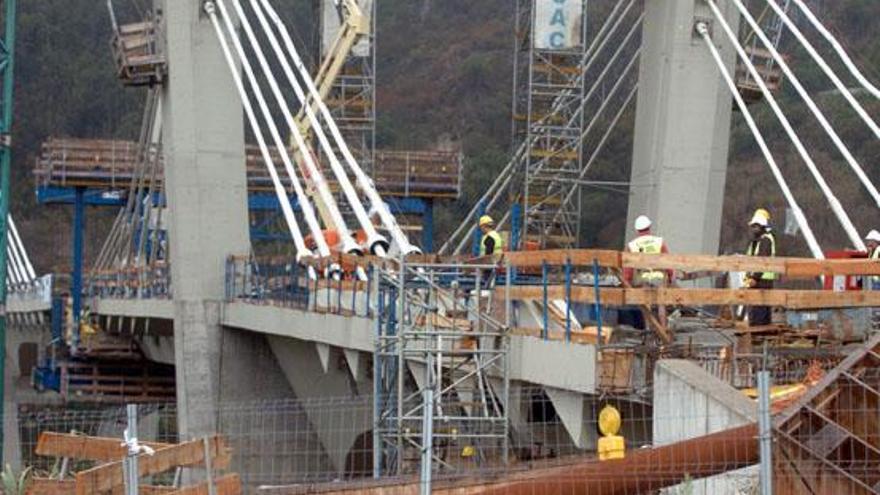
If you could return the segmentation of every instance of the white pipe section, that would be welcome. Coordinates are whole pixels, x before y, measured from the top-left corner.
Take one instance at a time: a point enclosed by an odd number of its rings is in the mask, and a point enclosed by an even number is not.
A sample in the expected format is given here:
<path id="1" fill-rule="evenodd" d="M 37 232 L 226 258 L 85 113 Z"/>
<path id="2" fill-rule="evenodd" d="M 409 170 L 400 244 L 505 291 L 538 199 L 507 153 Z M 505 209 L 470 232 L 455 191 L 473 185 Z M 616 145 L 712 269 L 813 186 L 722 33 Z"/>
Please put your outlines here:
<path id="1" fill-rule="evenodd" d="M 360 248 L 355 243 L 348 230 L 344 220 L 326 183 L 321 172 L 314 162 L 312 153 L 307 146 L 301 131 L 295 122 L 289 106 L 281 90 L 249 21 L 241 7 L 239 0 L 233 0 L 232 3 L 241 22 L 253 50 L 256 55 L 267 81 L 301 153 L 309 171 L 310 176 L 316 179 L 316 185 L 320 183 L 318 190 L 322 200 L 327 206 L 343 244 L 341 249 L 345 252 L 360 252 Z M 276 146 L 281 154 L 289 174 L 293 172 L 293 164 L 289 157 L 282 138 L 273 120 L 269 122 Z M 357 203 L 353 206 L 358 217 L 362 224 L 366 223 L 372 228 L 366 213 L 355 194 L 354 199 Z M 325 151 L 333 162 L 334 158 L 328 142 Z M 245 70 L 249 75 L 252 70 L 249 62 L 244 62 Z M 222 13 L 226 15 L 224 2 L 220 0 L 219 4 Z M 260 94 L 257 100 L 262 100 L 262 91 L 255 87 L 255 92 Z M 333 170 L 341 169 L 341 165 L 337 161 Z M 363 218 L 357 214 L 358 206 L 363 214 Z M 271 114 L 265 113 L 267 120 L 271 118 Z M 300 201 L 309 201 L 305 196 Z M 321 143 L 326 142 L 326 136 Z M 352 198 L 347 196 L 351 203 Z M 244 57 L 243 51 L 240 56 Z"/>
<path id="2" fill-rule="evenodd" d="M 862 73 L 847 53 L 845 49 L 832 33 L 822 24 L 806 4 L 801 0 L 793 0 L 800 9 L 804 15 L 824 38 L 829 42 L 852 75 L 860 84 L 876 98 L 880 99 L 880 90 L 869 81 Z"/>
<path id="3" fill-rule="evenodd" d="M 880 193 L 871 181 L 831 124 L 793 72 L 788 64 L 778 51 L 774 43 L 769 39 L 741 0 L 732 0 L 758 37 L 765 45 L 789 81 L 804 100 L 807 105 L 863 184 L 868 190 L 879 208 L 880 206 Z"/>
<path id="4" fill-rule="evenodd" d="M 864 252 L 866 248 L 861 236 L 822 175 L 786 116 L 778 104 L 775 98 L 739 41 L 737 36 L 733 31 L 718 7 L 714 0 L 706 0 L 713 12 L 719 24 L 723 29 L 763 94 L 801 156 L 822 191 L 833 211 L 855 247 Z"/>
<path id="5" fill-rule="evenodd" d="M 787 203 L 792 210 L 800 229 L 803 233 L 811 252 L 816 259 L 825 259 L 824 254 L 810 227 L 804 214 L 793 195 L 750 111 L 725 64 L 718 50 L 713 43 L 705 23 L 699 22 L 696 27 L 715 60 L 721 74 L 734 98 L 737 105 L 761 150 L 774 176 L 782 191 Z"/>
<path id="6" fill-rule="evenodd" d="M 300 57 L 284 24 L 267 0 L 261 0 L 261 4 L 281 34 L 286 49 L 317 106 L 339 149 L 368 199 L 404 256 L 411 253 L 419 252 L 419 249 L 411 244 L 393 216 L 376 190 L 372 180 L 364 172 L 352 154 L 320 94 L 312 78 Z M 286 58 L 280 48 L 274 33 L 268 25 L 261 9 L 255 0 L 251 0 L 252 6 L 264 27 L 266 34 L 279 56 L 282 67 L 304 107 L 316 130 L 320 129 L 320 125 L 306 103 L 305 97 Z M 350 183 L 344 170 L 333 168 L 346 195 L 358 197 Z M 371 227 L 371 223 L 357 200 L 353 201 L 349 198 L 361 222 L 367 221 L 364 227 Z M 384 246 L 377 242 L 376 247 L 384 250 Z M 332 149 L 328 151 L 329 156 L 334 157 Z M 364 220 L 359 217 L 364 213 Z M 331 159 L 331 167 L 335 161 Z"/>
<path id="7" fill-rule="evenodd" d="M 31 280 L 36 279 L 36 273 L 30 260 L 12 216 L 10 214 L 8 218 L 11 231 L 23 259 L 27 274 Z"/>
<path id="8" fill-rule="evenodd" d="M 839 91 L 863 120 L 867 124 L 878 139 L 880 139 L 880 128 L 874 121 L 852 94 L 851 92 L 826 62 L 782 8 L 779 7 L 774 0 L 766 0 L 767 2 L 803 46 L 809 54 L 831 80 Z"/>
<path id="9" fill-rule="evenodd" d="M 296 248 L 298 262 L 303 257 L 312 255 L 312 253 L 306 246 L 285 190 L 280 180 L 257 119 L 227 41 L 216 15 L 215 4 L 209 1 L 204 4 L 204 10 L 211 20 L 246 113 L 250 125 L 253 131 L 262 155 L 273 183 L 274 189 Z"/>
<path id="10" fill-rule="evenodd" d="M 284 141 L 273 119 L 272 115 L 255 75 L 249 62 L 246 58 L 244 50 L 228 12 L 222 0 L 217 4 L 221 13 L 234 46 L 262 114 L 263 118 L 267 125 L 281 159 L 294 187 L 295 193 L 302 209 L 303 213 L 321 257 L 329 257 L 331 253 L 318 222 L 312 205 L 301 186 L 287 149 L 284 145 Z"/>

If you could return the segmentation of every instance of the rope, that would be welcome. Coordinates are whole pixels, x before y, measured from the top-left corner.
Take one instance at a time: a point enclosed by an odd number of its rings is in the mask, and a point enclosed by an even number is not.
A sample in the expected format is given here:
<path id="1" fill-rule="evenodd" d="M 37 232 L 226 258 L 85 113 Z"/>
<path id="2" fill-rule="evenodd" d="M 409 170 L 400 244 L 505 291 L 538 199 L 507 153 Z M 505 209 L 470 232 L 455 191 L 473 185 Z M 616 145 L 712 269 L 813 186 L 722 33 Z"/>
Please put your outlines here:
<path id="1" fill-rule="evenodd" d="M 738 38 L 713 0 L 706 0 L 717 20 L 758 85 L 771 108 L 774 112 L 822 191 L 835 215 L 840 222 L 852 242 L 858 249 L 863 251 L 866 249 L 863 240 L 840 203 L 830 188 L 786 116 L 779 106 L 772 93 L 748 56 L 745 50 L 739 42 Z"/>
<path id="2" fill-rule="evenodd" d="M 843 46 L 834 36 L 818 19 L 805 3 L 801 0 L 793 0 L 800 9 L 804 15 L 819 32 L 831 45 L 851 74 L 864 88 L 876 98 L 880 99 L 880 90 L 867 79 L 849 56 Z"/>
<path id="3" fill-rule="evenodd" d="M 806 240 L 811 252 L 816 259 L 824 259 L 824 254 L 809 225 L 804 214 L 793 195 L 750 111 L 738 89 L 720 54 L 712 41 L 705 23 L 701 22 L 696 25 L 698 31 L 711 53 L 722 76 L 734 98 L 737 105 L 760 148 L 774 176 L 782 191 L 787 203 L 794 213 L 797 222 Z"/>
<path id="4" fill-rule="evenodd" d="M 880 193 L 840 137 L 793 72 L 788 64 L 778 51 L 775 45 L 766 35 L 744 5 L 741 0 L 732 0 L 759 38 L 764 43 L 774 59 L 798 93 L 802 97 L 825 131 L 832 140 L 847 162 L 873 197 L 879 208 L 880 206 Z"/>

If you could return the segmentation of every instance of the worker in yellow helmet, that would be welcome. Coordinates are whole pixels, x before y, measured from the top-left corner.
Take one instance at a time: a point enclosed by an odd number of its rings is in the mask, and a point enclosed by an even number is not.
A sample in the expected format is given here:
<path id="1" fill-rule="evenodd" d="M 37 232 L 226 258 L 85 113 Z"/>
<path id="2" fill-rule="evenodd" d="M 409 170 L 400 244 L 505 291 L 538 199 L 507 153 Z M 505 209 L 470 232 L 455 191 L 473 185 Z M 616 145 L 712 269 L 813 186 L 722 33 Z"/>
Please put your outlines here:
<path id="1" fill-rule="evenodd" d="M 770 213 L 767 209 L 763 208 L 759 208 L 754 212 L 753 217 L 758 216 L 760 216 L 766 219 L 768 223 L 771 221 L 771 217 Z"/>
<path id="2" fill-rule="evenodd" d="M 492 256 L 496 259 L 500 259 L 503 248 L 503 240 L 499 233 L 495 230 L 495 224 L 493 219 L 488 215 L 483 215 L 479 220 L 479 227 L 482 233 L 482 239 L 480 243 L 480 256 Z"/>
<path id="3" fill-rule="evenodd" d="M 750 240 L 746 254 L 752 256 L 776 257 L 776 240 L 769 223 L 769 213 L 765 215 L 760 210 L 755 212 L 749 223 L 750 231 Z M 775 272 L 751 272 L 746 275 L 745 286 L 749 288 L 760 289 L 772 289 L 777 276 Z M 771 321 L 771 308 L 767 306 L 752 306 L 749 311 L 749 326 L 756 326 L 769 325 Z"/>

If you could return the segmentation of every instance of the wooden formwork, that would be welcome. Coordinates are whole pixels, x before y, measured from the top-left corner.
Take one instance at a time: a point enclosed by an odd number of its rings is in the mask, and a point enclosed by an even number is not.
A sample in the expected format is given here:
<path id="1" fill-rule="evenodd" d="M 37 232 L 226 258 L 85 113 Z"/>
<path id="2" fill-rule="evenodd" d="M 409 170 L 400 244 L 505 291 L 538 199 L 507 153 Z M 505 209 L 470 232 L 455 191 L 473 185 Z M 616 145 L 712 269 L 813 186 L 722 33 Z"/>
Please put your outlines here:
<path id="1" fill-rule="evenodd" d="M 127 454 L 127 449 L 120 439 L 87 436 L 50 432 L 43 432 L 40 436 L 36 450 L 37 455 L 65 459 L 62 465 L 67 466 L 72 461 L 92 461 L 94 466 L 75 473 L 61 473 L 54 478 L 38 477 L 32 478 L 25 492 L 29 495 L 63 495 L 122 494 L 124 489 L 123 461 Z M 222 436 L 215 435 L 206 438 L 175 444 L 145 442 L 140 444 L 154 450 L 153 454 L 142 454 L 138 456 L 138 467 L 139 477 L 155 476 L 177 468 L 210 468 L 207 474 L 209 481 L 186 487 L 143 485 L 139 487 L 140 494 L 208 495 L 210 482 L 213 486 L 212 494 L 221 495 L 240 495 L 241 483 L 238 475 L 234 473 L 216 475 L 216 471 L 228 470 L 231 460 L 231 452 Z"/>

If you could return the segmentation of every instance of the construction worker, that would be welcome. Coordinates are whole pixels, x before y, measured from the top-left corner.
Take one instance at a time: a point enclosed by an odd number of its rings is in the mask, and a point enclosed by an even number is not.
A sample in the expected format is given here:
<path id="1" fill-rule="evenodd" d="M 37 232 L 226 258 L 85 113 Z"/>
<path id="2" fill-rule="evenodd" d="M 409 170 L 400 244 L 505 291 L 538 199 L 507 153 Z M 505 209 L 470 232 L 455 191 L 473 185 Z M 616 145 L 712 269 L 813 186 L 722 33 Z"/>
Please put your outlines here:
<path id="1" fill-rule="evenodd" d="M 637 235 L 633 240 L 628 243 L 628 250 L 633 253 L 659 254 L 669 252 L 668 248 L 662 237 L 657 236 L 652 234 L 652 220 L 644 214 L 635 219 L 634 225 Z M 662 286 L 671 281 L 672 277 L 671 271 L 649 270 L 641 270 L 637 272 L 631 269 L 625 270 L 625 278 L 632 286 Z"/>
<path id="2" fill-rule="evenodd" d="M 759 256 L 772 257 L 776 256 L 776 240 L 769 223 L 769 215 L 757 210 L 749 222 L 750 232 L 750 240 L 746 255 L 751 256 Z M 746 275 L 744 285 L 749 288 L 760 289 L 772 289 L 777 276 L 775 272 L 751 272 Z M 756 326 L 769 325 L 771 321 L 771 308 L 767 306 L 752 306 L 749 310 L 749 326 Z"/>
<path id="3" fill-rule="evenodd" d="M 876 230 L 871 230 L 865 238 L 868 256 L 872 260 L 876 260 L 880 261 L 880 233 Z M 871 276 L 869 278 L 871 290 L 880 290 L 880 276 Z"/>
<path id="4" fill-rule="evenodd" d="M 496 260 L 501 258 L 503 247 L 503 240 L 499 233 L 494 228 L 494 220 L 489 215 L 483 215 L 479 220 L 479 227 L 482 233 L 482 239 L 480 243 L 480 256 L 493 256 Z"/>
<path id="5" fill-rule="evenodd" d="M 634 221 L 634 226 L 637 236 L 628 243 L 627 247 L 630 252 L 634 253 L 657 254 L 670 252 L 662 237 L 657 236 L 652 233 L 652 221 L 647 215 L 641 215 Z M 672 281 L 672 272 L 657 270 L 635 270 L 627 267 L 624 271 L 624 278 L 628 285 L 635 287 L 656 287 L 663 286 Z M 632 307 L 619 312 L 619 323 L 629 325 L 638 330 L 646 329 L 645 319 L 641 308 Z M 666 325 L 666 307 L 661 305 L 653 312 L 661 324 Z"/>

